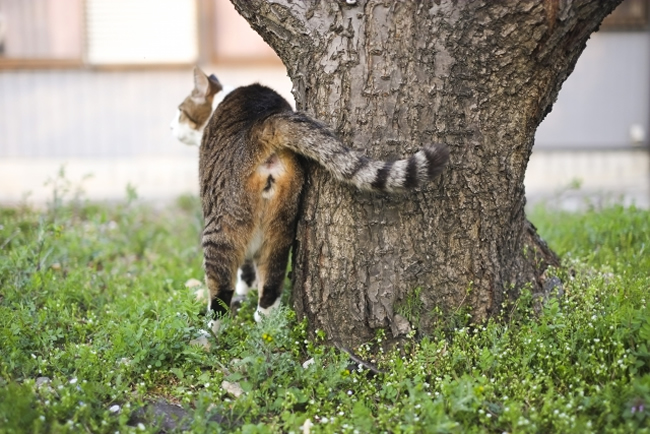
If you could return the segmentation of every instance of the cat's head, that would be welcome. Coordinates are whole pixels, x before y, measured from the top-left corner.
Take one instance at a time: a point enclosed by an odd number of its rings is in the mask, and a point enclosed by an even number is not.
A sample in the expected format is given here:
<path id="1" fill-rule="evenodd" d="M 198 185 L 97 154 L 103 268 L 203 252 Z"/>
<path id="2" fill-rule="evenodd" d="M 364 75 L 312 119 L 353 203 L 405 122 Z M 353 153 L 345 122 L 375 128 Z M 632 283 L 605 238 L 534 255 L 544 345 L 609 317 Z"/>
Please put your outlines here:
<path id="1" fill-rule="evenodd" d="M 172 135 L 185 144 L 200 146 L 204 128 L 209 120 L 215 105 L 215 95 L 222 91 L 223 87 L 214 75 L 208 76 L 196 66 L 194 72 L 194 88 L 188 97 L 187 96 L 178 107 L 177 112 L 170 125 L 172 131 Z"/>

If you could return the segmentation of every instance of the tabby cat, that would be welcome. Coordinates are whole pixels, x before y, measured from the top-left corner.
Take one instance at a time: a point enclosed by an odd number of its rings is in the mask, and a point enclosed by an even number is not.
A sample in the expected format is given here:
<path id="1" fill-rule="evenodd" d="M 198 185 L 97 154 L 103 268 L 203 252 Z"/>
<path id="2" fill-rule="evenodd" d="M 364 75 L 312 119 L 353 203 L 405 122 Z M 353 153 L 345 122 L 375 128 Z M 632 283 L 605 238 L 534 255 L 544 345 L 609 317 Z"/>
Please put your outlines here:
<path id="1" fill-rule="evenodd" d="M 255 317 L 257 321 L 279 305 L 290 249 L 294 239 L 300 197 L 306 174 L 299 156 L 313 160 L 328 170 L 337 180 L 351 184 L 362 190 L 394 192 L 416 187 L 440 174 L 450 155 L 445 144 L 428 145 L 406 159 L 391 161 L 377 161 L 345 146 L 327 126 L 303 113 L 293 111 L 289 103 L 273 90 L 258 84 L 225 90 L 213 74 L 208 77 L 197 67 L 194 72 L 195 87 L 190 95 L 179 105 L 177 114 L 171 126 L 174 136 L 185 143 L 200 145 L 199 173 L 204 225 L 202 240 L 206 281 L 209 292 L 208 309 L 222 315 L 229 306 L 234 292 L 243 293 L 252 285 L 256 275 L 259 293 Z M 216 320 L 211 326 L 215 333 L 219 325 Z M 235 287 L 236 276 L 240 280 Z"/>

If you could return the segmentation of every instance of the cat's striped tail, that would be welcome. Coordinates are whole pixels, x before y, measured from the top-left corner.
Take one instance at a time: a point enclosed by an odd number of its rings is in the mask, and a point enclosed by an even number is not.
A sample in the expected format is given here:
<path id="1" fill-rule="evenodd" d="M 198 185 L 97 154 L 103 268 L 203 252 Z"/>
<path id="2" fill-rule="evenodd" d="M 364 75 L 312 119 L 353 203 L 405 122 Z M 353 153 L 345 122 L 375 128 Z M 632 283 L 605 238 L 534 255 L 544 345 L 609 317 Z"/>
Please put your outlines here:
<path id="1" fill-rule="evenodd" d="M 393 192 L 417 187 L 436 177 L 441 173 L 449 158 L 449 148 L 444 144 L 434 144 L 425 146 L 416 153 L 405 159 L 386 161 L 372 160 L 361 152 L 347 148 L 327 126 L 300 112 L 285 112 L 270 116 L 264 123 L 264 141 L 274 148 L 285 148 L 314 160 L 324 167 L 338 180 L 355 185 L 358 189 Z"/>

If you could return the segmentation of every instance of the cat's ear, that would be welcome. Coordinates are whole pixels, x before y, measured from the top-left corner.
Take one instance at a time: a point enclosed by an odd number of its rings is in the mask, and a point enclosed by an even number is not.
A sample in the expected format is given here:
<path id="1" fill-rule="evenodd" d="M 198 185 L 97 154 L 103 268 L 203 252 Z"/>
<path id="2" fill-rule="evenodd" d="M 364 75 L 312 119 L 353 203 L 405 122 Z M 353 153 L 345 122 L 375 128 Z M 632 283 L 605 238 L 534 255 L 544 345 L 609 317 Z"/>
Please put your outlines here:
<path id="1" fill-rule="evenodd" d="M 221 85 L 214 75 L 208 77 L 200 68 L 196 67 L 194 69 L 194 81 L 195 87 L 192 93 L 192 98 L 199 100 L 205 100 L 211 97 L 222 89 Z"/>
<path id="2" fill-rule="evenodd" d="M 210 88 L 210 83 L 208 78 L 204 72 L 198 67 L 194 67 L 194 84 L 195 86 L 191 96 L 196 99 L 205 99 L 209 96 Z"/>
<path id="3" fill-rule="evenodd" d="M 217 93 L 223 89 L 223 87 L 217 78 L 214 74 L 211 74 L 208 78 L 208 79 L 210 83 L 212 94 L 216 94 Z"/>

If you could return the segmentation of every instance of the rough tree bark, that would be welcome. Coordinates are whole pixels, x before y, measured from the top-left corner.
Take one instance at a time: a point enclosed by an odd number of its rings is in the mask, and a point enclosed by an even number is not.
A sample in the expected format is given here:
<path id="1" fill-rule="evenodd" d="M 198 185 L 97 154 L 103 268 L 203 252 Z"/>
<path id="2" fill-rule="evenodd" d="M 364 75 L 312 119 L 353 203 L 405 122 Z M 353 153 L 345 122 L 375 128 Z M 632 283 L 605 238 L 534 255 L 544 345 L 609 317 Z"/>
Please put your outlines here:
<path id="1" fill-rule="evenodd" d="M 332 340 L 352 346 L 371 339 L 378 328 L 386 328 L 388 337 L 399 338 L 412 327 L 425 334 L 433 327 L 434 310 L 447 315 L 467 307 L 477 322 L 498 313 L 505 301 L 515 300 L 526 285 L 541 292 L 545 267 L 558 261 L 526 219 L 523 181 L 537 126 L 552 107 L 561 86 L 573 68 L 591 33 L 621 0 L 568 0 L 474 1 L 446 0 L 420 1 L 367 0 L 350 1 L 232 0 L 238 10 L 282 58 L 293 84 L 297 107 L 330 124 L 347 144 L 382 159 L 414 152 L 425 142 L 446 142 L 451 148 L 450 164 L 439 180 L 416 192 L 395 196 L 362 193 L 333 181 L 321 167 L 311 165 L 294 252 L 294 306 L 300 317 L 307 316 L 311 330 L 323 329 Z M 421 317 L 411 325 L 399 314 L 399 306 L 417 293 Z"/>

